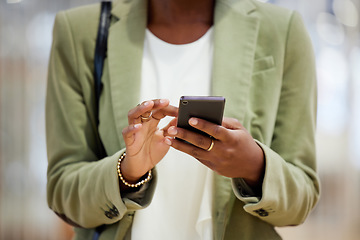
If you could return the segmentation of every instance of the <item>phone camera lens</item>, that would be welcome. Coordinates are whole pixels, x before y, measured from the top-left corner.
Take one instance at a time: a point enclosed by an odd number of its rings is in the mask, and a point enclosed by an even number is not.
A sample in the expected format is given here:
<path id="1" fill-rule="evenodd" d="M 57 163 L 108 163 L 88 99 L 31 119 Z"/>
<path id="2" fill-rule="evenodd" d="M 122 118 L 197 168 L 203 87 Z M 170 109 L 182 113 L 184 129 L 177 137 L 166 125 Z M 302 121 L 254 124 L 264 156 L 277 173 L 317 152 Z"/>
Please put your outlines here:
<path id="1" fill-rule="evenodd" d="M 188 101 L 183 101 L 182 103 L 183 105 L 187 105 L 188 103 Z"/>

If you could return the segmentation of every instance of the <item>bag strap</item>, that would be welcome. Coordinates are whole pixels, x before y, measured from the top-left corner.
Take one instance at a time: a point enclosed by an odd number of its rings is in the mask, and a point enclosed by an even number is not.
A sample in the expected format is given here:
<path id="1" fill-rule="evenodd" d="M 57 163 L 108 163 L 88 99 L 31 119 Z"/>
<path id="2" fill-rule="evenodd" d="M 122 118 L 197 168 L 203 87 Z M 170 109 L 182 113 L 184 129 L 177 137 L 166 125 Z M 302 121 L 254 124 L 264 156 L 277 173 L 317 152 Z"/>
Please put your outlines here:
<path id="1" fill-rule="evenodd" d="M 94 77 L 95 99 L 95 105 L 96 123 L 98 128 L 99 122 L 99 102 L 102 86 L 101 77 L 102 77 L 104 61 L 106 57 L 107 50 L 108 30 L 110 25 L 111 9 L 111 5 L 112 5 L 111 1 L 101 1 L 101 11 L 96 42 L 94 61 Z M 97 226 L 91 240 L 98 240 L 106 225 L 102 225 L 98 227 Z M 106 156 L 106 152 L 103 144 L 99 135 L 100 149 L 100 159 Z"/>
<path id="2" fill-rule="evenodd" d="M 98 112 L 100 95 L 102 88 L 101 77 L 102 77 L 104 61 L 106 57 L 107 48 L 108 30 L 110 25 L 111 5 L 111 1 L 101 1 L 101 10 L 100 19 L 97 36 L 96 43 L 94 62 L 94 73 L 95 85 L 94 83 L 95 89 L 96 108 L 97 118 L 97 125 L 98 123 Z"/>
<path id="3" fill-rule="evenodd" d="M 106 57 L 107 50 L 108 30 L 110 25 L 111 9 L 111 5 L 112 5 L 111 1 L 101 1 L 101 11 L 96 42 L 95 52 L 94 59 L 94 77 L 95 99 L 95 111 L 96 121 L 97 127 L 99 124 L 99 101 L 102 88 L 102 83 L 101 81 L 103 70 L 104 61 Z M 106 157 L 105 149 L 100 138 L 101 156 L 99 157 Z"/>

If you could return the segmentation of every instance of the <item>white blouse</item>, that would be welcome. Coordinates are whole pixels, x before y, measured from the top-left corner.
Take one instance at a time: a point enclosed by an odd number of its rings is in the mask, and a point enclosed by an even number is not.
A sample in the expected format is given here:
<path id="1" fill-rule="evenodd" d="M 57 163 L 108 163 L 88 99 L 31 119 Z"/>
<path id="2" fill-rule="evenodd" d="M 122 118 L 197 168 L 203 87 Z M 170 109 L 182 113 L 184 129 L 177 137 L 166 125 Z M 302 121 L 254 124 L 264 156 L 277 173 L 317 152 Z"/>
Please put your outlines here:
<path id="1" fill-rule="evenodd" d="M 133 223 L 131 236 L 133 240 L 154 239 L 169 239 L 176 240 L 193 239 L 212 239 L 212 188 L 213 172 L 191 156 L 171 148 L 167 154 L 157 166 L 158 181 L 152 202 L 147 208 L 136 212 Z M 178 106 L 180 97 L 184 95 L 193 96 L 210 95 L 213 46 L 213 32 L 212 27 L 204 36 L 192 43 L 177 45 L 165 42 L 158 38 L 148 30 L 146 30 L 142 67 L 141 98 L 139 102 L 159 98 L 168 98 L 171 105 Z M 162 120 L 159 127 L 164 127 L 172 119 L 168 117 Z"/>

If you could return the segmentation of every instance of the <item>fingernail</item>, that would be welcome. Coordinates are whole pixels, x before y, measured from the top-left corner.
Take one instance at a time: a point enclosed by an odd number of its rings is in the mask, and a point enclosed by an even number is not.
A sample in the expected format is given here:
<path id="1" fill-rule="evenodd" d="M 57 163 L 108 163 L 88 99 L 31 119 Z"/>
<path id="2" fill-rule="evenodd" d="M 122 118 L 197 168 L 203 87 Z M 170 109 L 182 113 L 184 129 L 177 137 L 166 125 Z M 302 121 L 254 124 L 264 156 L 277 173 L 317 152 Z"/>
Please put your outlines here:
<path id="1" fill-rule="evenodd" d="M 167 102 L 167 99 L 160 99 L 160 103 L 162 104 Z"/>
<path id="2" fill-rule="evenodd" d="M 191 118 L 189 121 L 190 124 L 193 125 L 197 125 L 198 124 L 198 120 L 194 118 Z"/>
<path id="3" fill-rule="evenodd" d="M 172 145 L 172 140 L 171 142 L 170 138 L 166 137 L 165 139 L 165 143 L 170 146 Z"/>
<path id="4" fill-rule="evenodd" d="M 147 101 L 146 101 L 144 104 L 144 106 L 147 106 L 151 103 Z"/>
<path id="5" fill-rule="evenodd" d="M 177 129 L 175 127 L 171 127 L 168 129 L 168 133 L 172 135 L 176 135 L 177 133 Z"/>
<path id="6" fill-rule="evenodd" d="M 134 128 L 140 128 L 142 124 L 136 124 L 135 123 Z"/>

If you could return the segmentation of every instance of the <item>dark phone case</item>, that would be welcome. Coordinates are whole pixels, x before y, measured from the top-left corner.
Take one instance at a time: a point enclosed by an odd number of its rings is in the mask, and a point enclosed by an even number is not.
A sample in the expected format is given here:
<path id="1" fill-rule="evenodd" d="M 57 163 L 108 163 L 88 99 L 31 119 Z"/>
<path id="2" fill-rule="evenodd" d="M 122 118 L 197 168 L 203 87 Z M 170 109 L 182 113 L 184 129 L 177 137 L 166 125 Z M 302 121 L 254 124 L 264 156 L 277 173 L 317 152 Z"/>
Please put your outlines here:
<path id="1" fill-rule="evenodd" d="M 220 125 L 222 124 L 223 114 L 225 103 L 225 98 L 216 96 L 182 96 L 180 99 L 179 108 L 178 121 L 177 126 L 186 129 L 203 134 L 207 135 L 207 134 L 192 127 L 188 124 L 188 120 L 192 117 L 195 117 L 206 120 L 213 123 Z"/>

